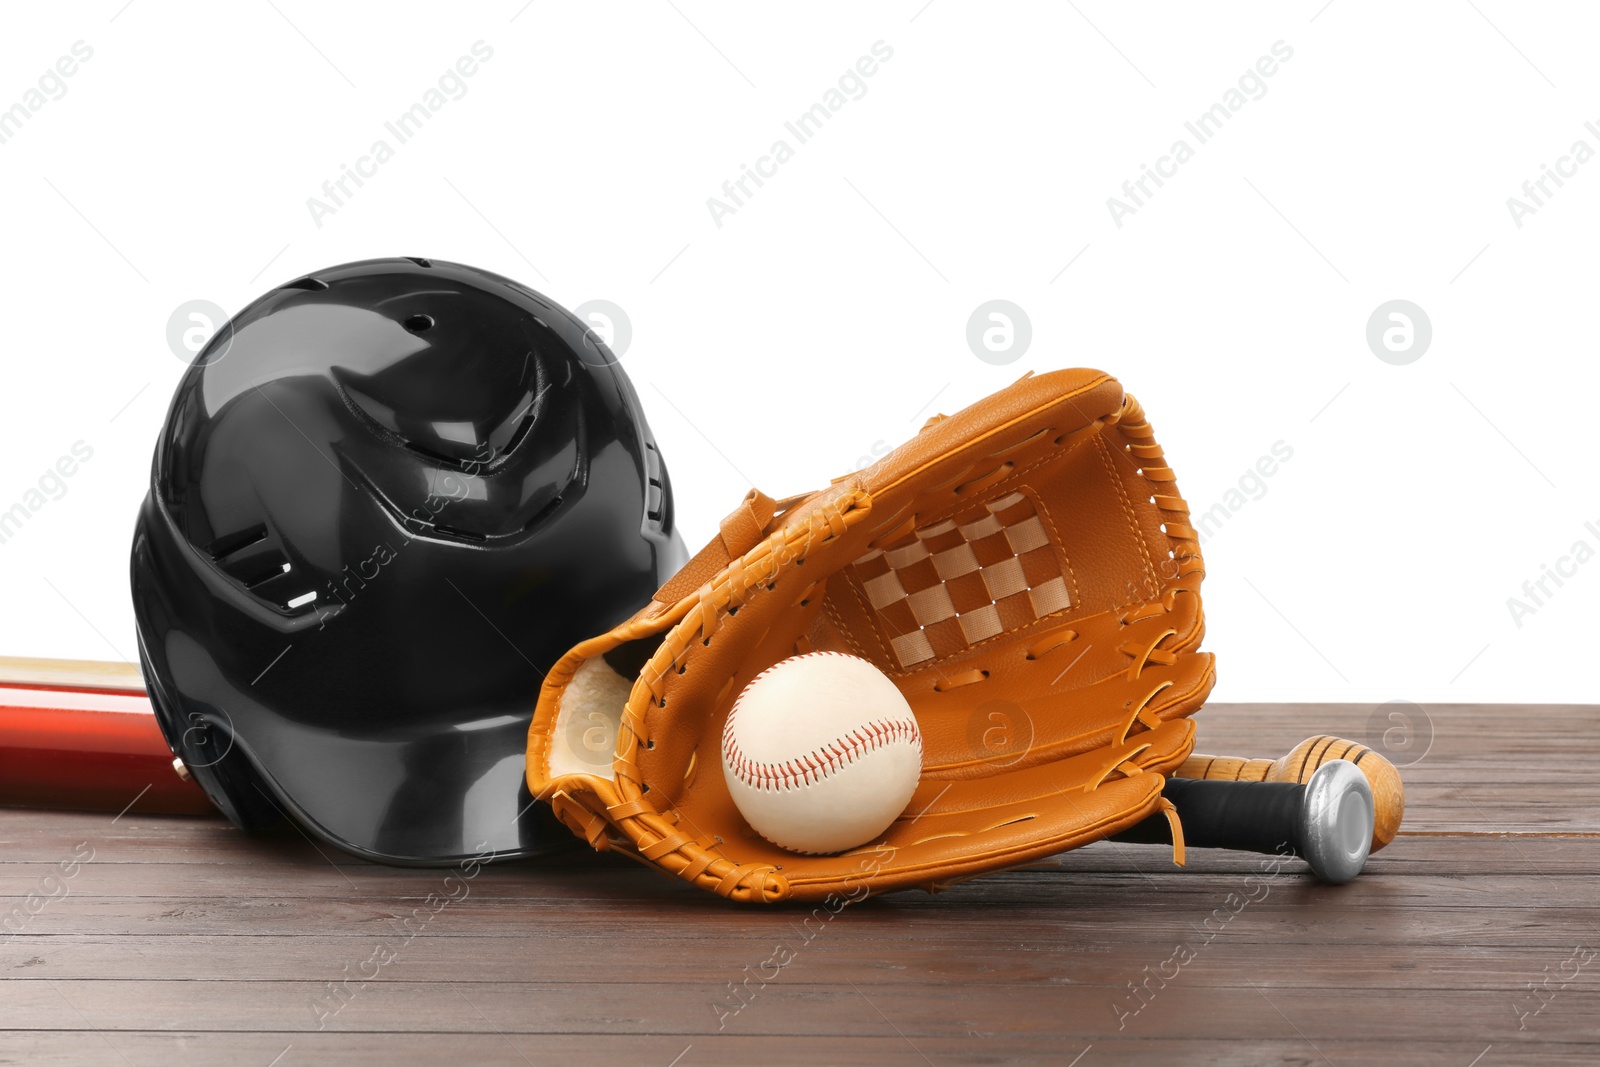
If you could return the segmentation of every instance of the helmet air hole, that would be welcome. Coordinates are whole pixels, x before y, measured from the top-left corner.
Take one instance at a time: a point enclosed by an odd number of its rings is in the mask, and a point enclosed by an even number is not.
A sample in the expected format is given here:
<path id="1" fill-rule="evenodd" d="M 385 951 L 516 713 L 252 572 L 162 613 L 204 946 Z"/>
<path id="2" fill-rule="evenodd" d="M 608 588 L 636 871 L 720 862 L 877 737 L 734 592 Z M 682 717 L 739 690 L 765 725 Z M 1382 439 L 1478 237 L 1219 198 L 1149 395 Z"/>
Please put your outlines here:
<path id="1" fill-rule="evenodd" d="M 437 531 L 447 535 L 475 542 L 483 542 L 487 540 L 486 536 L 480 533 L 440 523 L 434 523 L 433 528 Z"/>
<path id="2" fill-rule="evenodd" d="M 434 317 L 426 314 L 415 314 L 404 320 L 403 325 L 409 331 L 415 333 L 427 332 L 435 323 Z"/>
<path id="3" fill-rule="evenodd" d="M 558 494 L 539 510 L 529 521 L 524 528 L 528 530 L 534 529 L 559 510 L 563 503 L 563 495 Z"/>
<path id="4" fill-rule="evenodd" d="M 206 548 L 214 560 L 220 561 L 229 556 L 264 539 L 267 535 L 267 526 L 263 523 L 259 523 L 245 529 L 217 538 Z"/>
<path id="5" fill-rule="evenodd" d="M 283 289 L 295 289 L 314 292 L 328 289 L 327 283 L 311 277 L 304 277 L 282 286 Z"/>
<path id="6" fill-rule="evenodd" d="M 248 589 L 254 590 L 268 582 L 280 577 L 290 571 L 290 566 L 280 551 L 273 549 L 260 557 L 243 559 L 225 564 L 223 570 L 241 582 Z"/>

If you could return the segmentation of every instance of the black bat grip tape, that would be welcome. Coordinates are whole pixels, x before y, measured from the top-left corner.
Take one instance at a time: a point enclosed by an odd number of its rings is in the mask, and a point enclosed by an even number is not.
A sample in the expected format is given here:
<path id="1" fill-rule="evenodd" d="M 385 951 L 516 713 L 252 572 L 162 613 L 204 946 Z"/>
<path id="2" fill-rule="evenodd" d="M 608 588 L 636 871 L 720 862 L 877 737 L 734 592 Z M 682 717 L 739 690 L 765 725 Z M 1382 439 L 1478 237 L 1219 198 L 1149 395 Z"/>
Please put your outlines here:
<path id="1" fill-rule="evenodd" d="M 1239 782 L 1168 778 L 1162 793 L 1178 810 L 1187 847 L 1224 848 L 1270 854 L 1298 854 L 1300 826 L 1306 788 L 1303 784 L 1282 782 L 1251 782 L 1244 789 Z M 1157 814 L 1114 836 L 1114 840 L 1136 843 L 1171 844 L 1170 826 L 1165 816 Z"/>

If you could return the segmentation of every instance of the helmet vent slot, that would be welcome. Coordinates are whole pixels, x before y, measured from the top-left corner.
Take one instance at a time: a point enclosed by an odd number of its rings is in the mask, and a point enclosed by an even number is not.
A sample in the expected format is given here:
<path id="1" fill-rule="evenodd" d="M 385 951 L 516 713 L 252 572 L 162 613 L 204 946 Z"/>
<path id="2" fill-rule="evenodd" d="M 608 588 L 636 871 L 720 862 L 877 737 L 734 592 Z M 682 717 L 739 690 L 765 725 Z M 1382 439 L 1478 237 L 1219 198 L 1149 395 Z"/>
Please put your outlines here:
<path id="1" fill-rule="evenodd" d="M 403 443 L 407 449 L 443 466 L 455 469 L 461 469 L 464 465 L 463 461 L 432 450 L 423 445 L 407 440 Z"/>
<path id="2" fill-rule="evenodd" d="M 317 597 L 315 590 L 304 591 L 304 576 L 293 575 L 293 567 L 280 543 L 269 537 L 268 527 L 263 523 L 259 523 L 216 539 L 204 548 L 222 572 L 242 585 L 255 596 L 280 608 L 295 612 L 308 607 Z"/>
<path id="3" fill-rule="evenodd" d="M 531 530 L 537 527 L 555 513 L 563 505 L 563 494 L 557 494 L 534 515 L 525 526 L 524 529 Z"/>
<path id="4" fill-rule="evenodd" d="M 314 292 L 327 290 L 329 286 L 323 281 L 308 276 L 289 283 L 280 288 L 285 289 L 295 289 Z"/>
<path id="5" fill-rule="evenodd" d="M 233 575 L 242 581 L 249 592 L 258 599 L 276 608 L 297 614 L 310 610 L 318 597 L 318 590 L 306 588 L 307 575 L 296 573 L 281 553 L 276 553 L 278 563 L 273 567 L 273 560 L 263 558 L 250 574 L 241 573 Z"/>
<path id="6" fill-rule="evenodd" d="M 431 268 L 432 264 L 430 260 L 420 257 L 405 257 L 420 266 L 426 268 Z"/>
<path id="7" fill-rule="evenodd" d="M 267 535 L 267 527 L 263 522 L 217 539 L 205 549 L 215 560 L 220 561 L 264 539 Z"/>
<path id="8" fill-rule="evenodd" d="M 253 590 L 272 580 L 290 572 L 291 566 L 281 551 L 275 550 L 252 558 L 237 565 L 223 565 L 225 571 L 242 582 L 249 589 Z"/>
<path id="9" fill-rule="evenodd" d="M 488 539 L 482 534 L 439 523 L 433 523 L 433 529 L 446 535 L 474 542 L 484 542 Z"/>
<path id="10" fill-rule="evenodd" d="M 646 517 L 649 522 L 659 528 L 665 522 L 665 505 L 666 495 L 659 452 L 653 442 L 645 441 L 645 451 L 647 484 L 646 495 Z"/>

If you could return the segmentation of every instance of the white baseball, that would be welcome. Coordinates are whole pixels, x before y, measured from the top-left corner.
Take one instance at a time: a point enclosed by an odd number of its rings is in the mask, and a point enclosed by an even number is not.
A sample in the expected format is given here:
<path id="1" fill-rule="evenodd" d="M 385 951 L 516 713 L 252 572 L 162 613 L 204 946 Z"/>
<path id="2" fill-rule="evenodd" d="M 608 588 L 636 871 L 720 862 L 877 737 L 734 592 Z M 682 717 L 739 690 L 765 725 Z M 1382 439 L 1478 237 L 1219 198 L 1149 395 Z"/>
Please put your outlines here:
<path id="1" fill-rule="evenodd" d="M 757 676 L 739 695 L 726 721 L 722 744 L 723 766 L 728 788 L 741 814 L 764 838 L 790 851 L 818 854 L 835 853 L 867 843 L 886 830 L 905 809 L 918 784 L 922 765 L 922 739 L 911 706 L 890 679 L 863 658 L 821 651 L 785 659 Z"/>

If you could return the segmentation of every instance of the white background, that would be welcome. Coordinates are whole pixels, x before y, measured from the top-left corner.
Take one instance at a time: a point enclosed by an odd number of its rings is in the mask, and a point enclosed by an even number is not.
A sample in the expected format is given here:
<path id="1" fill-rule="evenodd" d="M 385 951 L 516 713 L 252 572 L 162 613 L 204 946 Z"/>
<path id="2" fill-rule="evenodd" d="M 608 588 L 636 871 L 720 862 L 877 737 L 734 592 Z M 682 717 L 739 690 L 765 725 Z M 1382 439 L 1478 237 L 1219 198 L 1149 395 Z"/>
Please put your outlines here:
<path id="1" fill-rule="evenodd" d="M 681 0 L 600 6 L 546 2 L 331 6 L 294 0 L 220 5 L 114 1 L 9 8 L 0 42 L 0 109 L 15 103 L 80 39 L 94 55 L 0 150 L 5 419 L 0 420 L 0 511 L 13 505 L 80 439 L 94 455 L 0 552 L 0 653 L 124 659 L 135 651 L 126 575 L 131 528 L 166 403 L 183 367 L 165 340 L 173 309 L 200 298 L 234 311 L 271 286 L 334 263 L 393 254 L 457 259 L 519 278 L 570 307 L 601 298 L 627 309 L 635 333 L 625 358 L 673 473 L 684 538 L 697 548 L 752 482 L 775 496 L 814 488 L 911 435 L 933 410 L 953 411 L 1033 370 L 1086 364 L 1114 372 L 1145 405 L 1197 513 L 1216 503 L 1279 440 L 1294 456 L 1207 541 L 1209 646 L 1219 654 L 1218 700 L 1591 701 L 1600 560 L 1584 565 L 1518 626 L 1506 602 L 1600 524 L 1593 455 L 1595 246 L 1600 160 L 1582 168 L 1519 229 L 1505 202 L 1566 152 L 1600 114 L 1593 13 L 1504 3 L 1174 5 L 906 3 L 773 10 Z M 759 156 L 879 40 L 894 56 L 743 206 L 716 226 L 706 201 Z M 345 205 L 315 224 L 306 201 L 353 163 L 479 39 L 494 55 Z M 1032 320 L 1032 346 L 1010 366 L 984 364 L 966 345 L 968 315 L 994 297 L 1018 303 Z M 1433 322 L 1432 346 L 1409 366 L 1380 362 L 1364 339 L 1373 309 L 1394 298 L 1417 302 Z M 1200 146 L 1182 125 L 1216 103 L 1279 40 L 1294 53 L 1212 140 Z M 1196 155 L 1119 229 L 1106 202 L 1182 136 Z"/>

